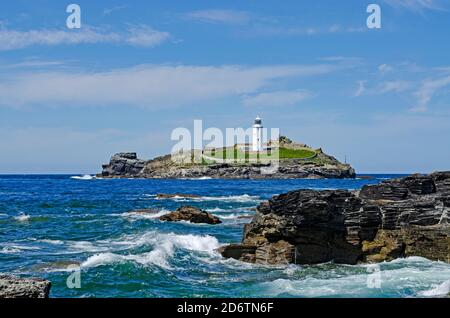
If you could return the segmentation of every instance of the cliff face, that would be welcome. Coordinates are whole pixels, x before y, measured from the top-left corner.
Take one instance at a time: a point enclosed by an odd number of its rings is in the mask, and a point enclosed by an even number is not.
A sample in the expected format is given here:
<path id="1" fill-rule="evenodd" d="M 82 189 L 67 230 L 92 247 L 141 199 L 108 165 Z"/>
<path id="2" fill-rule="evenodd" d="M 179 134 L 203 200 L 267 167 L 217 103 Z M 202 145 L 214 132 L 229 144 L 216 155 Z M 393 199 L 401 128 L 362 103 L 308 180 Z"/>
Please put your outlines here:
<path id="1" fill-rule="evenodd" d="M 274 173 L 266 174 L 261 172 L 269 167 L 268 165 L 255 163 L 239 164 L 222 163 L 212 164 L 187 164 L 183 165 L 172 162 L 170 155 L 165 156 L 146 161 L 138 159 L 136 153 L 119 153 L 112 156 L 109 164 L 103 165 L 103 172 L 97 176 L 104 178 L 165 178 L 169 179 L 180 178 L 199 178 L 204 177 L 230 179 L 254 179 L 277 178 L 283 179 L 294 178 L 355 178 L 355 171 L 350 165 L 342 164 L 334 158 L 321 153 L 314 160 L 322 160 L 320 164 L 299 159 L 292 159 L 280 160 L 278 169 Z"/>
<path id="2" fill-rule="evenodd" d="M 343 190 L 325 191 L 299 190 L 276 196 L 260 205 L 252 222 L 245 227 L 242 244 L 233 244 L 221 248 L 222 255 L 244 261 L 268 264 L 280 264 L 287 263 L 310 264 L 333 261 L 337 263 L 354 264 L 360 262 L 376 262 L 387 261 L 400 257 L 419 256 L 434 260 L 450 262 L 450 172 L 439 172 L 427 176 L 415 175 L 405 178 L 386 181 L 378 185 L 366 186 L 359 192 L 352 192 Z"/>

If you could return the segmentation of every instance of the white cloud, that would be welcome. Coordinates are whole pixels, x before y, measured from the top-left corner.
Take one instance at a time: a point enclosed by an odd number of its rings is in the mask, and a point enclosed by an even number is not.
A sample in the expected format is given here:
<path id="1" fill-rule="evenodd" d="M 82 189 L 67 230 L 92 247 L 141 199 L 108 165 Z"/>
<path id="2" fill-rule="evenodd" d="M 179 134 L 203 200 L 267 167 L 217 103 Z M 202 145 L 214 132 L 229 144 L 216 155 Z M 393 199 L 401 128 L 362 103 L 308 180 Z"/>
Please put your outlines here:
<path id="1" fill-rule="evenodd" d="M 4 29 L 0 29 L 0 51 L 20 49 L 35 45 L 45 45 L 49 46 L 60 45 L 109 43 L 125 43 L 131 45 L 146 47 L 152 47 L 160 44 L 166 41 L 170 38 L 170 33 L 158 31 L 146 26 L 142 25 L 131 27 L 125 33 L 112 32 L 86 27 L 79 30 L 48 30 L 44 29 L 38 30 L 21 31 Z"/>
<path id="2" fill-rule="evenodd" d="M 384 0 L 387 4 L 396 8 L 405 9 L 418 12 L 425 10 L 442 10 L 442 7 L 439 1 L 435 0 Z"/>
<path id="3" fill-rule="evenodd" d="M 242 31 L 243 34 L 247 34 L 261 36 L 283 36 L 287 37 L 302 36 L 309 36 L 327 34 L 354 33 L 366 32 L 368 28 L 358 27 L 346 27 L 338 25 L 332 25 L 323 27 L 307 26 L 298 27 L 298 26 L 291 27 L 281 26 L 272 26 L 258 25 L 247 31 Z"/>
<path id="4" fill-rule="evenodd" d="M 116 11 L 118 11 L 126 9 L 128 7 L 125 5 L 119 5 L 121 6 L 116 6 L 109 8 L 105 8 L 103 11 L 103 15 L 109 15 Z"/>
<path id="5" fill-rule="evenodd" d="M 418 91 L 413 94 L 417 99 L 417 105 L 410 109 L 410 111 L 415 112 L 425 112 L 428 110 L 428 106 L 430 102 L 437 92 L 441 89 L 445 87 L 450 85 L 450 76 L 438 79 L 429 79 L 424 81 Z"/>
<path id="6" fill-rule="evenodd" d="M 295 90 L 293 91 L 279 91 L 263 93 L 257 94 L 253 96 L 245 96 L 242 101 L 244 106 L 255 107 L 273 107 L 288 106 L 297 104 L 307 99 L 312 97 L 312 93 L 308 91 L 304 90 Z"/>
<path id="7" fill-rule="evenodd" d="M 269 87 L 275 80 L 295 76 L 309 76 L 325 74 L 344 69 L 341 65 L 319 64 L 317 65 L 294 65 L 253 67 L 237 66 L 171 66 L 145 65 L 106 72 L 79 72 L 67 70 L 56 72 L 51 71 L 22 73 L 14 76 L 10 75 L 0 81 L 0 105 L 16 107 L 35 105 L 46 105 L 50 106 L 67 105 L 91 106 L 120 105 L 147 107 L 152 109 L 165 107 L 185 105 L 195 102 L 257 93 L 262 89 Z"/>
<path id="8" fill-rule="evenodd" d="M 391 80 L 393 81 L 388 81 L 381 83 L 376 87 L 371 87 L 367 88 L 366 85 L 367 81 L 358 81 L 358 88 L 354 95 L 352 96 L 357 97 L 364 95 L 378 95 L 390 93 L 400 93 L 408 90 L 412 88 L 412 83 L 407 81 L 397 80 Z"/>
<path id="9" fill-rule="evenodd" d="M 189 19 L 197 20 L 205 22 L 214 23 L 239 24 L 245 23 L 250 20 L 250 15 L 246 12 L 242 11 L 228 10 L 198 10 L 200 11 L 187 12 L 184 16 Z"/>
<path id="10" fill-rule="evenodd" d="M 394 92 L 398 93 L 403 92 L 411 88 L 411 83 L 407 81 L 397 80 L 395 81 L 388 81 L 383 83 L 378 87 L 374 93 L 378 94 L 382 94 Z"/>
<path id="11" fill-rule="evenodd" d="M 358 86 L 358 87 L 356 91 L 353 95 L 354 97 L 358 97 L 363 95 L 365 93 L 366 89 L 365 87 L 366 81 L 361 80 L 357 82 Z"/>
<path id="12" fill-rule="evenodd" d="M 382 73 L 385 73 L 393 71 L 393 67 L 387 64 L 382 64 L 378 66 L 378 70 Z"/>

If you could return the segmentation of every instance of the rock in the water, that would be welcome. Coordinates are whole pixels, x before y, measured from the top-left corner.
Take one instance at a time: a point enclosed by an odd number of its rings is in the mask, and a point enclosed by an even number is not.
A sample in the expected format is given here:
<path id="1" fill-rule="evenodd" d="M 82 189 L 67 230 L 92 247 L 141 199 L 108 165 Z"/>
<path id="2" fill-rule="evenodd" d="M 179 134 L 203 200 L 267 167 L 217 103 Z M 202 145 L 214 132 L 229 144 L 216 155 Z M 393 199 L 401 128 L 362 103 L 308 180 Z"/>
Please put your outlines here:
<path id="1" fill-rule="evenodd" d="M 434 260 L 450 262 L 450 172 L 439 172 L 427 176 L 417 175 L 386 181 L 378 185 L 365 186 L 361 191 L 329 190 L 324 191 L 302 190 L 294 191 L 276 196 L 266 202 L 261 203 L 252 222 L 246 225 L 242 244 L 235 244 L 230 247 L 222 247 L 221 252 L 224 257 L 230 257 L 249 262 L 269 264 L 282 264 L 286 263 L 311 264 L 333 261 L 337 263 L 355 264 L 359 262 L 374 262 L 387 261 L 400 257 L 419 256 Z"/>
<path id="2" fill-rule="evenodd" d="M 112 156 L 109 164 L 103 165 L 103 169 L 102 174 L 98 177 L 120 178 L 118 177 L 137 177 L 141 173 L 145 166 L 146 162 L 147 161 L 138 159 L 136 153 L 119 153 Z"/>
<path id="3" fill-rule="evenodd" d="M 0 275 L 0 298 L 48 298 L 51 286 L 50 282 L 46 280 L 34 278 L 21 278 L 13 276 L 4 275 Z"/>
<path id="4" fill-rule="evenodd" d="M 188 206 L 184 206 L 179 208 L 175 211 L 162 216 L 160 218 L 161 221 L 168 221 L 172 222 L 187 221 L 193 223 L 218 224 L 222 223 L 219 218 L 207 212 L 194 207 Z"/>

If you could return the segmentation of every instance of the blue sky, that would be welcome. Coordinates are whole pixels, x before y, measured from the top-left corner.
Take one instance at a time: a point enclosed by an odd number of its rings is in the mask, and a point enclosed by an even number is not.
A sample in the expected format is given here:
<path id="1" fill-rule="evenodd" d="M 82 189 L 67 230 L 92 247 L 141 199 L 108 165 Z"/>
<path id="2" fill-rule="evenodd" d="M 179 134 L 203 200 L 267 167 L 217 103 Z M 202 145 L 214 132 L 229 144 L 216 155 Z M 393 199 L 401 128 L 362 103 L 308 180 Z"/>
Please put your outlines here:
<path id="1" fill-rule="evenodd" d="M 66 6 L 72 2 L 46 0 L 19 0 L 0 3 L 0 173 L 96 173 L 114 152 L 135 151 L 145 159 L 168 152 L 174 144 L 170 139 L 171 130 L 178 127 L 192 128 L 194 119 L 203 119 L 205 127 L 248 127 L 256 115 L 261 115 L 267 127 L 280 127 L 282 135 L 324 150 L 342 160 L 346 159 L 361 173 L 408 173 L 450 169 L 450 10 L 450 2 L 442 0 L 414 0 L 282 1 L 247 0 L 231 1 L 73 1 L 82 9 L 82 28 L 70 31 L 66 26 Z M 380 4 L 382 11 L 382 29 L 368 30 L 366 8 L 371 3 Z"/>

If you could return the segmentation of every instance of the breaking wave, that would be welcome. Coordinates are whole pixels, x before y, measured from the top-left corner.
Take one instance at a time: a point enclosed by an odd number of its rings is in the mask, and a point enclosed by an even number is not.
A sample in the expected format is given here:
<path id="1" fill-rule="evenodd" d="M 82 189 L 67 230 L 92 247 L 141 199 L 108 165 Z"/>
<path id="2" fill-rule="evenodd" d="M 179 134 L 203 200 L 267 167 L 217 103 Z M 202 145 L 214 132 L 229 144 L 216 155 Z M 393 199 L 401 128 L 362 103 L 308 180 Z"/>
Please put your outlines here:
<path id="1" fill-rule="evenodd" d="M 448 280 L 443 283 L 439 285 L 438 285 L 431 289 L 426 291 L 421 292 L 420 295 L 427 297 L 445 296 L 450 294 L 450 280 Z"/>
<path id="2" fill-rule="evenodd" d="M 186 201 L 194 201 L 198 202 L 213 201 L 236 202 L 242 203 L 249 202 L 259 202 L 261 197 L 257 196 L 251 196 L 247 194 L 242 195 L 222 196 L 207 196 L 195 197 L 181 196 L 183 195 L 176 196 L 169 198 L 157 198 L 160 200 L 165 200 Z"/>
<path id="3" fill-rule="evenodd" d="M 139 212 L 135 211 L 127 212 L 120 214 L 123 217 L 133 219 L 156 219 L 160 217 L 169 213 L 170 213 L 170 211 L 165 209 L 162 210 L 154 213 L 147 213 Z"/>
<path id="4" fill-rule="evenodd" d="M 70 177 L 71 179 L 80 180 L 91 180 L 95 179 L 95 177 L 90 175 L 83 175 L 81 176 L 74 176 Z"/>
<path id="5" fill-rule="evenodd" d="M 22 213 L 19 215 L 14 217 L 15 220 L 19 222 L 25 222 L 29 221 L 31 217 L 29 215 Z"/>
<path id="6" fill-rule="evenodd" d="M 111 246 L 124 245 L 129 248 L 133 248 L 148 245 L 154 247 L 151 251 L 138 254 L 121 254 L 110 251 L 103 253 L 93 255 L 81 264 L 81 267 L 87 268 L 131 261 L 141 265 L 155 265 L 167 269 L 171 269 L 170 260 L 173 256 L 176 249 L 180 249 L 195 252 L 200 252 L 212 254 L 220 245 L 216 238 L 208 235 L 203 236 L 195 235 L 180 235 L 172 233 L 167 234 L 163 234 L 155 232 L 149 232 L 139 237 L 134 237 L 130 236 L 126 237 L 121 241 L 111 242 Z"/>

